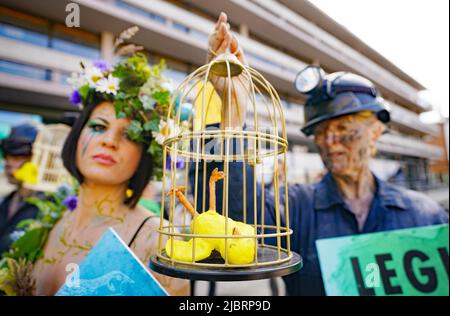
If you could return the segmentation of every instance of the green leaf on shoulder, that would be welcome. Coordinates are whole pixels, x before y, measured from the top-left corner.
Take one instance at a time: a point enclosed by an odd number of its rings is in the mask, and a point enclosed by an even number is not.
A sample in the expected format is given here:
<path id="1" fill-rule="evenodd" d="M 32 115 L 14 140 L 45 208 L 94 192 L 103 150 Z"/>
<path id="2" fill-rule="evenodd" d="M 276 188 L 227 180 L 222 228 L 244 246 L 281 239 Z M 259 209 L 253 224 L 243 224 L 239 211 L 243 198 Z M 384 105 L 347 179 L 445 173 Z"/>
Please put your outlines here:
<path id="1" fill-rule="evenodd" d="M 34 219 L 26 219 L 21 221 L 17 224 L 16 229 L 25 229 L 31 226 L 35 225 L 39 223 L 40 222 Z"/>
<path id="2" fill-rule="evenodd" d="M 48 235 L 48 228 L 40 227 L 28 231 L 11 245 L 10 253 L 4 253 L 5 257 L 13 258 L 14 259 L 25 258 L 27 261 L 34 262 L 38 259 L 41 253 L 41 249 L 45 243 Z"/>

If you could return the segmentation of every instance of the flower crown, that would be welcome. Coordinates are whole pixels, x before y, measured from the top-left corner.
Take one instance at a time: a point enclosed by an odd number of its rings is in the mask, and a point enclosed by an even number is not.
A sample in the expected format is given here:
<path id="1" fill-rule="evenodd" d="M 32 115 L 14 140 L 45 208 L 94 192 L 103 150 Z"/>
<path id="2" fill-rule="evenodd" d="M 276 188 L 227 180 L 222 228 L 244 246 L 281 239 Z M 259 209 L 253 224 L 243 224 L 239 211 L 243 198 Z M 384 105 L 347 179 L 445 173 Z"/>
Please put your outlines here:
<path id="1" fill-rule="evenodd" d="M 142 53 L 135 51 L 143 49 L 132 44 L 117 49 L 125 40 L 130 38 L 139 30 L 136 26 L 121 33 L 120 37 L 116 41 L 116 56 L 132 55 L 123 59 L 113 67 L 103 60 L 95 61 L 89 67 L 80 62 L 82 70 L 79 74 L 74 72 L 67 82 L 74 88 L 69 100 L 74 104 L 81 107 L 92 103 L 95 97 L 100 95 L 103 99 L 111 101 L 114 106 L 117 118 L 130 118 L 131 122 L 127 130 L 128 136 L 131 140 L 148 146 L 148 153 L 152 155 L 155 167 L 154 174 L 158 179 L 162 177 L 163 154 L 162 145 L 165 139 L 177 135 L 177 130 L 172 119 L 167 122 L 165 119 L 168 115 L 172 82 L 164 76 L 163 72 L 166 68 L 165 60 L 161 60 L 159 64 L 150 67 L 146 56 Z M 173 118 L 173 112 L 168 116 Z"/>

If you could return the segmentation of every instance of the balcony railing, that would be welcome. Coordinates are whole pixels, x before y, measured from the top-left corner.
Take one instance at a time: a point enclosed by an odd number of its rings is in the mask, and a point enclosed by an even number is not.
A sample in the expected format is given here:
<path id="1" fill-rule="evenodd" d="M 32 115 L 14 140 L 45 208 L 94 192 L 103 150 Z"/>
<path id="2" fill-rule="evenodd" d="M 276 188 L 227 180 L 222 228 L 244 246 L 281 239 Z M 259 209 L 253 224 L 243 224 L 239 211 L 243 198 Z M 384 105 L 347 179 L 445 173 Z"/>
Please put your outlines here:
<path id="1" fill-rule="evenodd" d="M 154 20 L 154 16 L 158 16 L 164 19 L 166 25 L 173 29 L 187 34 L 193 38 L 197 39 L 206 44 L 208 37 L 214 26 L 213 22 L 180 8 L 165 1 L 155 0 L 150 1 L 142 0 L 100 0 L 106 3 L 109 3 L 117 7 L 139 15 L 147 17 Z M 305 66 L 305 63 L 295 59 L 277 50 L 247 38 L 242 37 L 238 34 L 234 34 L 238 37 L 241 44 L 245 49 L 250 60 L 254 61 L 276 69 L 279 74 L 283 74 L 288 73 L 292 76 Z"/>
<path id="2" fill-rule="evenodd" d="M 378 149 L 385 152 L 394 153 L 405 155 L 413 157 L 418 157 L 430 159 L 441 159 L 444 153 L 442 148 L 427 143 L 421 140 L 416 139 L 411 137 L 389 134 L 384 134 L 379 140 L 377 144 Z"/>
<path id="3" fill-rule="evenodd" d="M 30 44 L 41 47 L 45 47 L 57 51 L 64 52 L 83 57 L 93 59 L 97 59 L 100 57 L 100 53 L 99 49 L 55 37 L 33 31 L 20 27 L 0 22 L 0 38 L 4 38 L 21 42 Z"/>
<path id="4" fill-rule="evenodd" d="M 388 103 L 391 109 L 391 116 L 392 120 L 399 124 L 415 130 L 419 131 L 423 133 L 436 135 L 439 131 L 439 129 L 436 125 L 426 124 L 421 121 L 418 114 L 401 107 L 389 101 Z"/>

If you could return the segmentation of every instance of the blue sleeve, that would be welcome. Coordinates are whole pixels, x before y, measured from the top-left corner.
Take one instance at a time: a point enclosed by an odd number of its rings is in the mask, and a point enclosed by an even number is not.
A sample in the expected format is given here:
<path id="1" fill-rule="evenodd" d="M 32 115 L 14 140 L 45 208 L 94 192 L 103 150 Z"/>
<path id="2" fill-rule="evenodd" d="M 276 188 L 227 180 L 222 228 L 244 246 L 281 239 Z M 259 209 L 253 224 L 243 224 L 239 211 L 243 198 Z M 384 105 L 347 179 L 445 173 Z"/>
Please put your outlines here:
<path id="1" fill-rule="evenodd" d="M 435 212 L 433 222 L 434 225 L 441 224 L 445 224 L 449 223 L 449 214 L 443 207 L 439 206 L 437 211 Z"/>
<path id="2" fill-rule="evenodd" d="M 445 224 L 449 222 L 449 215 L 447 211 L 440 205 L 435 201 L 428 196 L 420 192 L 413 191 L 408 189 L 404 194 L 405 204 L 408 209 L 413 212 L 416 227 L 417 226 L 425 226 L 432 225 Z"/>

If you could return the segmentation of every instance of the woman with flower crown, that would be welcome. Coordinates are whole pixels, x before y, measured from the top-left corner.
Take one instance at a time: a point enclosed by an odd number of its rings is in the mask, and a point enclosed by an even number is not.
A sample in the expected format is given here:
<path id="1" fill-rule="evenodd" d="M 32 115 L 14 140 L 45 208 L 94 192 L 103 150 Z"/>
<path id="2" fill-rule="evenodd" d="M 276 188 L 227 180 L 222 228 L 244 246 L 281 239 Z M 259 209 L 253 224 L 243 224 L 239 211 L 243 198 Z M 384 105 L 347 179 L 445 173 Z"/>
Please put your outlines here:
<path id="1" fill-rule="evenodd" d="M 167 124 L 162 118 L 167 112 L 169 100 L 168 80 L 162 74 L 163 64 L 152 67 L 148 66 L 147 60 L 143 54 L 135 53 L 130 57 L 126 58 L 113 68 L 104 62 L 95 62 L 92 66 L 84 65 L 82 73 L 73 75 L 70 81 L 75 90 L 70 100 L 81 105 L 83 109 L 66 140 L 62 153 L 64 166 L 79 182 L 78 196 L 66 201 L 69 211 L 64 213 L 51 230 L 43 248 L 42 257 L 34 264 L 32 274 L 34 281 L 35 295 L 54 295 L 65 282 L 68 274 L 66 270 L 69 264 L 79 264 L 109 227 L 112 227 L 143 263 L 147 268 L 150 257 L 157 250 L 159 219 L 137 205 L 142 192 L 152 176 L 159 175 L 161 166 L 161 143 L 170 133 L 169 128 L 163 129 Z M 157 279 L 170 295 L 189 295 L 189 281 L 159 275 L 152 272 Z"/>
<path id="2" fill-rule="evenodd" d="M 136 45 L 126 45 L 118 50 L 132 55 L 113 67 L 102 61 L 89 66 L 82 64 L 83 71 L 79 74 L 73 74 L 69 82 L 74 89 L 70 100 L 84 108 L 73 126 L 64 146 L 62 154 L 64 165 L 79 183 L 76 196 L 52 195 L 60 203 L 55 206 L 44 201 L 38 201 L 44 210 L 40 221 L 27 223 L 29 234 L 24 236 L 15 243 L 17 247 L 0 261 L 0 294 L 54 295 L 66 281 L 68 264 L 80 263 L 108 228 L 112 227 L 147 268 L 150 258 L 157 249 L 159 236 L 158 231 L 160 219 L 136 205 L 151 176 L 158 178 L 162 173 L 162 142 L 180 131 L 174 129 L 173 120 L 165 121 L 168 113 L 170 92 L 169 87 L 170 82 L 163 76 L 164 62 L 150 68 L 144 54 L 136 53 Z M 209 40 L 210 60 L 214 55 L 229 51 L 234 52 L 241 61 L 245 62 L 242 51 L 238 50 L 237 41 L 230 34 L 226 15 L 222 13 Z M 150 271 L 170 295 L 189 295 L 189 281 L 167 277 Z M 138 28 L 131 28 L 121 34 L 116 44 L 120 45 L 136 32 Z M 223 122 L 228 125 L 242 126 L 242 122 Z M 221 80 L 214 80 L 215 88 L 220 90 Z M 30 246 L 30 238 L 34 239 Z"/>

